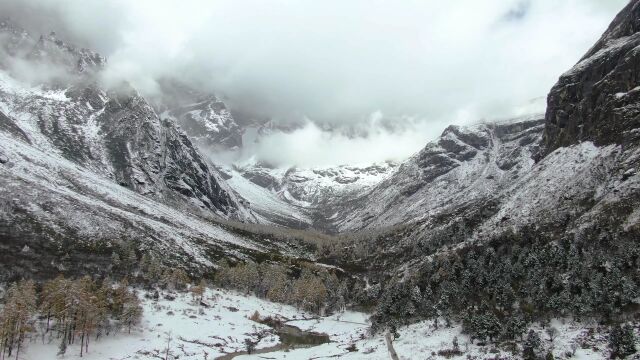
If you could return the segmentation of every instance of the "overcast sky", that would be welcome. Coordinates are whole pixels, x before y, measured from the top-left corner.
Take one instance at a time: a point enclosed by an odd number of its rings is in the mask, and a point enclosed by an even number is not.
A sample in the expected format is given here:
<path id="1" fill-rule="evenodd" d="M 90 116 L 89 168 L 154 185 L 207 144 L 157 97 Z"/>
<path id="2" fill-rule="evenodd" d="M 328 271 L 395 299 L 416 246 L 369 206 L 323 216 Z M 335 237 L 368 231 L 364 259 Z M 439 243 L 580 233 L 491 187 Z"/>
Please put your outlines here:
<path id="1" fill-rule="evenodd" d="M 272 119 L 281 123 L 306 123 L 298 132 L 277 138 L 280 149 L 269 155 L 274 139 L 253 148 L 276 162 L 317 165 L 346 162 L 335 158 L 348 153 L 349 162 L 364 162 L 404 158 L 422 147 L 449 123 L 465 124 L 483 119 L 503 118 L 543 109 L 544 97 L 561 73 L 569 69 L 599 37 L 627 0 L 459 0 L 453 1 L 304 0 L 2 0 L 0 11 L 32 23 L 26 25 L 37 31 L 55 30 L 76 41 L 99 50 L 109 58 L 108 81 L 127 79 L 148 94 L 156 91 L 154 78 L 172 76 L 196 82 L 221 94 L 242 119 Z M 352 142 L 343 135 L 325 128 L 359 128 L 371 136 Z M 292 156 L 278 155 L 284 149 Z"/>

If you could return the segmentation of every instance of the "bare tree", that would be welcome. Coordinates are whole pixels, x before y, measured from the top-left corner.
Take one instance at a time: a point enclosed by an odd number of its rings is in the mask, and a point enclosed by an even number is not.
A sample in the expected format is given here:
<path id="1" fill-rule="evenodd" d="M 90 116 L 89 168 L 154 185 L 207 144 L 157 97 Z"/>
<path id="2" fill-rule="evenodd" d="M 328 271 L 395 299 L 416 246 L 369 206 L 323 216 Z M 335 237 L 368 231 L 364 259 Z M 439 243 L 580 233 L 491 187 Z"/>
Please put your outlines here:
<path id="1" fill-rule="evenodd" d="M 169 357 L 171 352 L 170 350 L 171 342 L 173 339 L 172 332 L 168 332 L 167 334 L 166 332 L 166 337 L 167 343 L 165 351 L 165 355 L 164 360 L 168 360 L 170 359 Z"/>

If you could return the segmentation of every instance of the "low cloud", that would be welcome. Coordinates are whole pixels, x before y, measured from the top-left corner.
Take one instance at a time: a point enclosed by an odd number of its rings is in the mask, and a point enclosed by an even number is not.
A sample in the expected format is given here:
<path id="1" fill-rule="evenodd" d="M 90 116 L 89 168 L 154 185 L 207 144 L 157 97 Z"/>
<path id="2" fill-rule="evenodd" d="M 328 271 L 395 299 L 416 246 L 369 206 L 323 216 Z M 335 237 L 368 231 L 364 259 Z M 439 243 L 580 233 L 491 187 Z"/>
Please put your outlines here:
<path id="1" fill-rule="evenodd" d="M 339 132 L 322 130 L 314 122 L 308 122 L 305 126 L 289 133 L 279 132 L 260 138 L 257 143 L 250 145 L 244 154 L 251 154 L 254 160 L 277 166 L 329 166 L 351 164 L 359 164 L 364 165 L 376 162 L 389 161 L 399 162 L 409 157 L 418 149 L 424 146 L 429 139 L 437 136 L 437 132 L 432 132 L 433 127 L 426 128 L 425 123 L 417 123 L 410 127 L 397 132 L 391 132 L 381 127 L 374 127 L 366 136 L 352 137 Z"/>
<path id="2" fill-rule="evenodd" d="M 344 143 L 369 142 L 360 144 L 370 148 L 363 153 L 378 153 L 378 143 L 389 152 L 376 158 L 393 157 L 415 138 L 429 139 L 450 123 L 464 124 L 484 118 L 502 118 L 517 115 L 530 100 L 544 96 L 559 76 L 580 58 L 597 39 L 627 0 L 538 0 L 384 1 L 350 0 L 303 1 L 291 0 L 184 0 L 180 1 L 130 0 L 91 1 L 83 0 L 5 0 L 0 6 L 2 13 L 18 18 L 27 27 L 43 32 L 53 30 L 79 44 L 97 49 L 109 58 L 104 78 L 108 84 L 127 79 L 146 94 L 158 93 L 157 78 L 173 77 L 221 94 L 241 122 L 272 120 L 281 124 L 299 124 L 302 128 L 287 135 L 272 135 L 273 141 L 282 141 L 299 154 L 291 155 L 287 161 L 300 162 L 299 155 L 314 158 L 320 163 L 331 156 L 349 156 Z M 378 111 L 385 115 L 386 122 L 412 118 L 414 130 L 367 130 L 368 136 L 357 139 L 343 135 L 354 128 L 368 128 L 371 116 Z M 321 156 L 301 148 L 294 137 L 329 145 Z M 263 139 L 264 145 L 256 149 L 262 158 L 276 158 L 269 153 L 268 139 Z"/>

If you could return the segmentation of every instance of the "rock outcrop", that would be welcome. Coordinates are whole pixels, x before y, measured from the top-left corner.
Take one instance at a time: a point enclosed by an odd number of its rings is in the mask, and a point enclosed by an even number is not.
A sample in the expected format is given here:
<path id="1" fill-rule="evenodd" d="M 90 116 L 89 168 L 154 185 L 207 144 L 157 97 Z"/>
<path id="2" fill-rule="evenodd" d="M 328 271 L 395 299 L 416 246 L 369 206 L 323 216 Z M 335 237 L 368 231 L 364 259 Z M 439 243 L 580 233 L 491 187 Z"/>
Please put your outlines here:
<path id="1" fill-rule="evenodd" d="M 160 83 L 161 94 L 154 102 L 154 106 L 163 119 L 171 119 L 177 123 L 197 145 L 207 151 L 219 151 L 234 150 L 242 147 L 243 128 L 238 124 L 225 104 L 213 94 L 199 90 L 179 81 L 163 79 Z"/>
<path id="2" fill-rule="evenodd" d="M 640 100 L 640 1 L 633 0 L 618 15 L 601 38 L 573 68 L 561 76 L 559 80 L 549 93 L 543 144 L 543 155 L 548 154 L 560 147 L 572 145 L 584 141 L 592 141 L 599 146 L 613 144 L 637 144 L 640 139 L 640 108 L 638 104 Z"/>

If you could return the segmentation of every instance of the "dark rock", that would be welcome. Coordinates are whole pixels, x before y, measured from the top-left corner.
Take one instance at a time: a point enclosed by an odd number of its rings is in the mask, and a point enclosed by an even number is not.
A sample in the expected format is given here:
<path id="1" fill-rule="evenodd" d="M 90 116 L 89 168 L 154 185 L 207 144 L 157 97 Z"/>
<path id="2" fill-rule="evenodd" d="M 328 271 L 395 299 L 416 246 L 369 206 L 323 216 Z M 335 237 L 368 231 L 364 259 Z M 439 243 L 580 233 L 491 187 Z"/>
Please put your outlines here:
<path id="1" fill-rule="evenodd" d="M 242 146 L 242 137 L 244 130 L 237 123 L 225 104 L 213 94 L 194 88 L 184 83 L 174 80 L 161 79 L 159 83 L 163 93 L 162 97 L 154 102 L 154 107 L 161 113 L 176 121 L 181 127 L 197 145 L 208 149 L 221 150 L 235 149 Z"/>
<path id="2" fill-rule="evenodd" d="M 0 111 L 0 131 L 4 131 L 21 140 L 25 142 L 30 144 L 31 142 L 29 138 L 25 132 L 10 118 Z"/>
<path id="3" fill-rule="evenodd" d="M 220 184 L 220 179 L 216 177 L 214 167 L 209 165 L 185 134 L 181 132 L 173 121 L 169 119 L 161 120 L 147 101 L 134 90 L 130 88 L 109 94 L 111 99 L 105 104 L 105 109 L 97 120 L 105 137 L 105 142 L 115 174 L 116 181 L 142 194 L 158 195 L 173 191 L 200 204 L 204 207 L 232 217 L 240 206 Z"/>
<path id="4" fill-rule="evenodd" d="M 562 75 L 549 94 L 543 145 L 543 156 L 558 148 L 584 141 L 592 141 L 597 145 L 621 144 L 639 141 L 633 130 L 640 127 L 640 27 L 640 1 L 633 0 L 620 12 L 600 39 L 588 52 L 574 68 Z"/>

